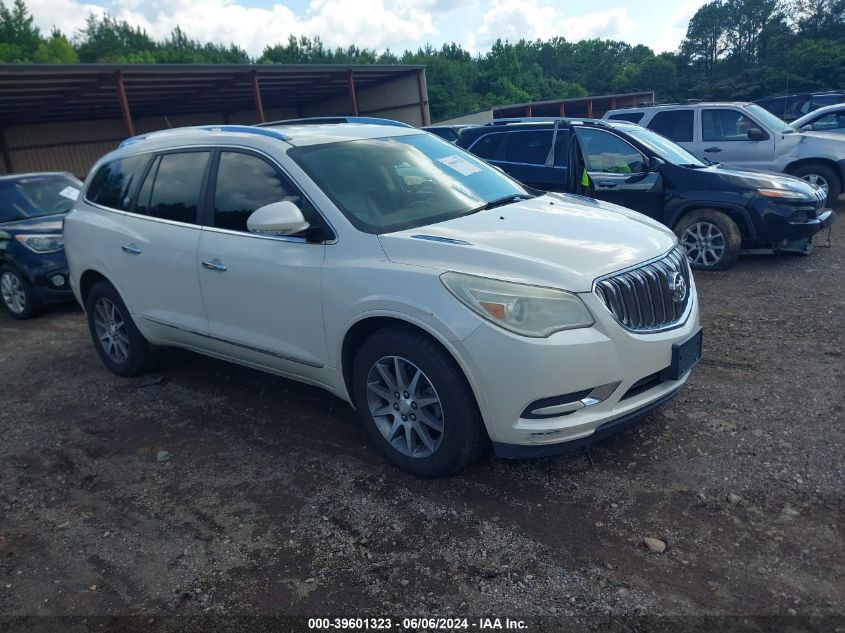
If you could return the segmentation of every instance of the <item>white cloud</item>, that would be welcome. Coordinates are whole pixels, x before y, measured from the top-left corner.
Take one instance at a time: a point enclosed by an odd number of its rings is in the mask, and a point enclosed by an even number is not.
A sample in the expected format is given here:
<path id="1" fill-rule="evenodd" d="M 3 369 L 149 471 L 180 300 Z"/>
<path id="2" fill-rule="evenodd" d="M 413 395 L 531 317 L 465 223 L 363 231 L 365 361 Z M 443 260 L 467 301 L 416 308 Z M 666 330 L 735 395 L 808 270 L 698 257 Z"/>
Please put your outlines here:
<path id="1" fill-rule="evenodd" d="M 568 40 L 575 41 L 587 38 L 622 38 L 636 29 L 636 23 L 629 15 L 626 7 L 588 13 L 575 17 L 567 16 L 559 9 L 552 6 L 531 4 L 518 0 L 500 0 L 483 15 L 481 27 L 477 35 L 471 37 L 473 49 L 484 50 L 498 38 L 514 41 L 521 39 L 531 40 L 538 39 L 547 39 L 557 36 L 563 36 Z"/>
<path id="2" fill-rule="evenodd" d="M 675 52 L 686 35 L 688 24 L 690 20 L 700 7 L 707 3 L 709 0 L 688 0 L 680 4 L 675 12 L 671 15 L 666 28 L 660 29 L 654 40 L 650 45 L 656 53 L 667 52 Z"/>
<path id="3" fill-rule="evenodd" d="M 166 37 L 178 24 L 191 38 L 225 44 L 236 43 L 253 56 L 258 56 L 266 45 L 286 41 L 289 35 L 319 36 L 324 43 L 332 47 L 353 44 L 366 48 L 403 50 L 410 43 L 433 38 L 438 32 L 433 20 L 433 15 L 450 11 L 456 4 L 447 0 L 402 0 L 393 3 L 382 0 L 312 0 L 304 14 L 299 16 L 283 4 L 275 4 L 268 8 L 247 7 L 230 0 L 116 0 L 107 7 L 81 3 L 76 0 L 30 0 L 29 5 L 38 26 L 47 31 L 55 24 L 67 34 L 74 34 L 82 27 L 88 14 L 107 12 L 117 18 L 141 27 L 156 39 Z"/>

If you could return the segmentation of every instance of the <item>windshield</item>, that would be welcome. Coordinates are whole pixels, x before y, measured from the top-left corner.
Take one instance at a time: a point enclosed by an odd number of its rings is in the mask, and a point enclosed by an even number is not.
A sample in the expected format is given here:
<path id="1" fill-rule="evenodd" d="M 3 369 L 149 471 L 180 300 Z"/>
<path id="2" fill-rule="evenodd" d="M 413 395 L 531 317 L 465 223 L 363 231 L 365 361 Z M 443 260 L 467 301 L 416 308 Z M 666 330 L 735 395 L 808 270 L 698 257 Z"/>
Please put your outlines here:
<path id="1" fill-rule="evenodd" d="M 706 165 L 693 155 L 675 143 L 661 135 L 648 129 L 640 127 L 626 127 L 625 131 L 641 143 L 646 146 L 661 158 L 675 165 L 692 165 L 698 167 L 702 167 Z"/>
<path id="2" fill-rule="evenodd" d="M 293 148 L 288 153 L 330 198 L 354 226 L 365 232 L 379 234 L 408 229 L 449 220 L 490 203 L 511 196 L 533 197 L 529 191 L 503 173 L 448 142 L 429 134 L 419 134 L 385 138 L 356 140 Z"/>
<path id="3" fill-rule="evenodd" d="M 795 133 L 797 130 L 767 110 L 755 104 L 750 104 L 743 107 L 756 118 L 760 122 L 774 132 L 781 134 Z"/>
<path id="4" fill-rule="evenodd" d="M 58 175 L 33 176 L 16 179 L 0 180 L 0 223 L 66 212 L 70 210 L 81 189 L 81 183 L 70 176 Z"/>

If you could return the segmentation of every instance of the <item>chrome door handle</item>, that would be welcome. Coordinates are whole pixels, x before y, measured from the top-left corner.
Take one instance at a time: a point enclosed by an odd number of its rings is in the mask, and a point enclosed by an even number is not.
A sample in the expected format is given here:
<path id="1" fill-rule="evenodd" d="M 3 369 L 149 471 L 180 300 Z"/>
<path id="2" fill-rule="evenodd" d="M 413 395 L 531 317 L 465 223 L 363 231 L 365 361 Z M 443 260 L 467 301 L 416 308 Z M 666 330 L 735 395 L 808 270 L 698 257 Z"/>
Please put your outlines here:
<path id="1" fill-rule="evenodd" d="M 220 260 L 216 258 L 210 261 L 203 261 L 202 264 L 203 267 L 210 270 L 222 272 L 227 270 L 227 268 Z"/>
<path id="2" fill-rule="evenodd" d="M 617 184 L 611 181 L 600 181 L 596 183 L 598 187 L 605 188 L 614 188 L 618 185 Z"/>
<path id="3" fill-rule="evenodd" d="M 713 146 L 708 148 L 704 149 L 704 152 L 711 153 L 717 153 L 722 151 L 721 148 Z"/>
<path id="4" fill-rule="evenodd" d="M 121 246 L 121 250 L 126 253 L 132 255 L 138 255 L 142 252 L 140 248 L 139 249 L 135 243 L 129 243 L 131 244 Z"/>

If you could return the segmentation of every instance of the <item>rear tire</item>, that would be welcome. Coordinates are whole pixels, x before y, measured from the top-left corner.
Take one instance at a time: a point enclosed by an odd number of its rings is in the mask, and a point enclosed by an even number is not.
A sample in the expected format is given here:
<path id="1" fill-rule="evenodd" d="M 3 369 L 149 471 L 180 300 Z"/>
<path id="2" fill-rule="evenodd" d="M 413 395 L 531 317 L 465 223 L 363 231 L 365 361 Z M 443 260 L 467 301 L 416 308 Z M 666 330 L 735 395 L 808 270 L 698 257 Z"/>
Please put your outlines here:
<path id="1" fill-rule="evenodd" d="M 136 327 L 125 304 L 114 287 L 106 281 L 100 281 L 93 286 L 86 299 L 86 310 L 90 333 L 96 349 L 106 367 L 115 374 L 124 377 L 136 376 L 150 369 L 155 356 L 151 350 L 150 345 Z"/>
<path id="2" fill-rule="evenodd" d="M 487 439 L 480 413 L 473 394 L 460 368 L 451 356 L 435 341 L 421 332 L 409 327 L 391 326 L 373 333 L 361 346 L 354 359 L 352 381 L 353 399 L 363 425 L 378 449 L 389 461 L 401 469 L 420 477 L 433 478 L 455 473 L 476 459 L 482 452 Z"/>
<path id="3" fill-rule="evenodd" d="M 733 266 L 741 252 L 742 236 L 736 222 L 723 212 L 713 209 L 699 209 L 684 216 L 673 229 L 676 234 L 687 255 L 691 267 L 700 270 L 724 270 Z"/>
<path id="4" fill-rule="evenodd" d="M 32 297 L 32 293 L 28 284 L 15 269 L 7 265 L 0 267 L 0 297 L 5 308 L 12 317 L 19 320 L 26 320 L 40 313 L 42 306 Z"/>
<path id="5" fill-rule="evenodd" d="M 831 168 L 822 164 L 814 163 L 812 164 L 804 165 L 794 170 L 791 174 L 809 182 L 821 186 L 826 186 L 828 190 L 826 202 L 827 206 L 833 206 L 836 202 L 842 192 L 842 183 L 838 174 Z"/>

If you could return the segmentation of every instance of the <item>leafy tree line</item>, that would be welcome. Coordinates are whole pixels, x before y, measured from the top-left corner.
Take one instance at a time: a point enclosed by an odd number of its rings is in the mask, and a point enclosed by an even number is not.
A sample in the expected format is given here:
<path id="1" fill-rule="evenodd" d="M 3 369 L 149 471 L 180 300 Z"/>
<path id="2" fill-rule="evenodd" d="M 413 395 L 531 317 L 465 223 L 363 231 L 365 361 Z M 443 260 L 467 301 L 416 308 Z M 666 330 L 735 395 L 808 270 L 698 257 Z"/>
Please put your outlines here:
<path id="1" fill-rule="evenodd" d="M 142 29 L 108 16 L 90 16 L 84 28 L 69 38 L 55 29 L 47 36 L 35 26 L 23 0 L 15 0 L 9 8 L 0 0 L 0 62 L 73 63 L 77 62 L 100 63 L 394 63 L 425 64 L 433 121 L 494 105 L 606 93 L 654 90 L 660 100 L 698 99 L 751 99 L 774 93 L 845 86 L 845 0 L 714 0 L 700 8 L 690 21 L 685 38 L 676 52 L 656 54 L 650 47 L 611 40 L 593 39 L 571 42 L 561 37 L 544 40 L 495 41 L 489 52 L 474 56 L 456 43 L 396 53 L 352 46 L 329 48 L 318 38 L 290 36 L 287 41 L 266 47 L 256 60 L 235 44 L 226 46 L 192 40 L 177 26 L 168 38 L 156 41 Z"/>

